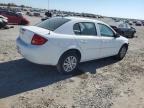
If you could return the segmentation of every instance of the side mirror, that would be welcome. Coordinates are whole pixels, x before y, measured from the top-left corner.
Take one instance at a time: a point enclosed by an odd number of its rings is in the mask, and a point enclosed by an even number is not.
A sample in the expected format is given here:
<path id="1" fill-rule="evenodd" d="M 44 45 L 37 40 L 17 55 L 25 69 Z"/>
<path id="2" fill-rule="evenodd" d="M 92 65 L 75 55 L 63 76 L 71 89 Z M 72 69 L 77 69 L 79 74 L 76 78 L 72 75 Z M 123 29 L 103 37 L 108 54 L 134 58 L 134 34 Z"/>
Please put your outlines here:
<path id="1" fill-rule="evenodd" d="M 117 33 L 115 33 L 114 37 L 117 38 L 119 38 L 121 36 Z"/>

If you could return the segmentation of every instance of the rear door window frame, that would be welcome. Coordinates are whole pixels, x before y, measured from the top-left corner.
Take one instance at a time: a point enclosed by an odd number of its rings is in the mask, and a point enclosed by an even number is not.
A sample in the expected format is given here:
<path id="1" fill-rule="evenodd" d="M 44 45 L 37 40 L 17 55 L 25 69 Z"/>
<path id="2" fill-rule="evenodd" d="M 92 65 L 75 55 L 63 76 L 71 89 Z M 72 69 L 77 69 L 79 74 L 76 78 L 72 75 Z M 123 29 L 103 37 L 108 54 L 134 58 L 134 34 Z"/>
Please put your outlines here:
<path id="1" fill-rule="evenodd" d="M 98 36 L 98 33 L 96 24 L 93 22 L 78 22 L 74 24 L 73 27 L 73 31 L 75 35 L 90 36 Z M 81 30 L 79 23 L 80 24 L 81 23 L 90 23 L 94 24 L 95 28 L 94 26 L 96 34 L 94 35 L 87 35 L 81 34 Z M 77 23 L 79 25 L 80 33 L 80 34 L 76 34 L 74 31 L 74 27 Z"/>

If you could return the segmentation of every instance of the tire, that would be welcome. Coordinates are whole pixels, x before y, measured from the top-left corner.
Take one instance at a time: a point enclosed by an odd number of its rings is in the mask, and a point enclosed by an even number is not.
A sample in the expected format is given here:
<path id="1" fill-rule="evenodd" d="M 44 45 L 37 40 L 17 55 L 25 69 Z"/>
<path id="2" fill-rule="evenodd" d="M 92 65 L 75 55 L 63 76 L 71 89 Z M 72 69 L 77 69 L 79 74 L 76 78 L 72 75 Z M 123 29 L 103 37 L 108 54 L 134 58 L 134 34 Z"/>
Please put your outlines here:
<path id="1" fill-rule="evenodd" d="M 129 38 L 134 38 L 135 33 L 130 33 L 132 34 L 127 37 Z"/>
<path id="2" fill-rule="evenodd" d="M 57 65 L 57 69 L 59 73 L 68 75 L 71 74 L 75 73 L 77 71 L 79 62 L 80 62 L 80 59 L 76 53 L 72 52 L 69 52 L 65 54 L 61 56 L 61 57 Z M 73 64 L 71 64 L 72 62 L 73 60 Z"/>
<path id="3" fill-rule="evenodd" d="M 115 57 L 119 60 L 122 60 L 125 56 L 127 52 L 128 48 L 128 46 L 127 45 L 123 45 L 119 51 L 118 55 Z"/>
<path id="4" fill-rule="evenodd" d="M 4 27 L 5 25 L 5 23 L 4 22 L 0 22 L 0 29 Z"/>
<path id="5" fill-rule="evenodd" d="M 131 38 L 134 38 L 135 37 L 135 33 L 133 33 Z"/>
<path id="6" fill-rule="evenodd" d="M 133 33 L 133 39 L 135 37 L 136 31 Z"/>

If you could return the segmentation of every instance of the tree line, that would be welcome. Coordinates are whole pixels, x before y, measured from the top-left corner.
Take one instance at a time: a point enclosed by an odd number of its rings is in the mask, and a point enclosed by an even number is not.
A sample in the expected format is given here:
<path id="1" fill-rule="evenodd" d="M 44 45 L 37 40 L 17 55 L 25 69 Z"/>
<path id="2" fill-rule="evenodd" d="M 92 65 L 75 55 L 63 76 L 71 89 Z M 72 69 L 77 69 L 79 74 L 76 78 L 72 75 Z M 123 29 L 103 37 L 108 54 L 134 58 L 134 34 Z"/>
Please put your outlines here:
<path id="1" fill-rule="evenodd" d="M 0 3 L 0 7 L 1 6 L 14 7 L 18 7 L 27 8 L 31 8 L 33 7 L 22 5 L 17 5 L 14 3 Z"/>

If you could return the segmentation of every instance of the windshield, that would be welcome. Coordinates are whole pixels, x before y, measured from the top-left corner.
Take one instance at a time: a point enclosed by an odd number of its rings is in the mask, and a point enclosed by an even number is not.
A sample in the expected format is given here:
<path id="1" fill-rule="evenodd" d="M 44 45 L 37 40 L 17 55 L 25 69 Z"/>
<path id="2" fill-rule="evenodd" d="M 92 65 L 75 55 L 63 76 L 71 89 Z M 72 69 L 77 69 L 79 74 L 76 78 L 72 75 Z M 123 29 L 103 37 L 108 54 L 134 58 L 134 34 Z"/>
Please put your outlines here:
<path id="1" fill-rule="evenodd" d="M 125 28 L 125 25 L 123 24 L 121 24 L 117 27 L 121 28 Z"/>
<path id="2" fill-rule="evenodd" d="M 117 27 L 122 28 L 131 28 L 129 24 L 121 24 Z"/>
<path id="3" fill-rule="evenodd" d="M 36 26 L 46 29 L 53 31 L 60 27 L 61 26 L 71 20 L 64 18 L 51 18 L 49 19 L 48 19 L 36 25 Z"/>

